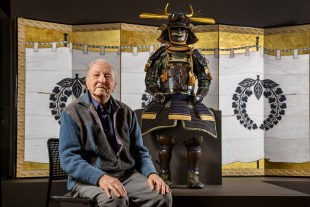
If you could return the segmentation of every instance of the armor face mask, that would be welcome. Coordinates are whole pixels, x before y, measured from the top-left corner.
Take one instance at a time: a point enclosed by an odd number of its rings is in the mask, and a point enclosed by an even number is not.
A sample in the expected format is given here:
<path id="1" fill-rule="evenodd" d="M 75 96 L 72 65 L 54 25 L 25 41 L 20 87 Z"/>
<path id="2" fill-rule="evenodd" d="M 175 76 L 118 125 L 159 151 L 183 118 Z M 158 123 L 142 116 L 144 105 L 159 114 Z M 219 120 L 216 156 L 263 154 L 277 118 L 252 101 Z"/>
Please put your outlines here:
<path id="1" fill-rule="evenodd" d="M 183 28 L 178 28 L 174 27 L 176 28 L 170 28 L 169 32 L 169 36 L 171 43 L 175 44 L 179 44 L 181 45 L 186 44 L 187 38 L 188 38 L 188 34 L 187 29 Z"/>

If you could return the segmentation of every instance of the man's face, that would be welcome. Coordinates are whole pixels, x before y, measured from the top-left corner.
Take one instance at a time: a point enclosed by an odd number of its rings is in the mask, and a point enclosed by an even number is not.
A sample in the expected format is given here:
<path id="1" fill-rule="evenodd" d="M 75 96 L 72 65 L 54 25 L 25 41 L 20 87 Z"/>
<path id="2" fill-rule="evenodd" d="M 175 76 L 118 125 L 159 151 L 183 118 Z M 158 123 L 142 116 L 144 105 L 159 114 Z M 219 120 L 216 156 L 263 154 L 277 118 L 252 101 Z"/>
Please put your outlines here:
<path id="1" fill-rule="evenodd" d="M 110 97 L 116 86 L 115 74 L 113 69 L 108 63 L 101 61 L 94 63 L 89 70 L 86 79 L 86 85 L 90 93 L 95 100 L 101 104 L 105 104 L 110 98 Z"/>
<path id="2" fill-rule="evenodd" d="M 187 34 L 187 29 L 178 27 L 172 27 L 174 28 L 170 28 L 170 39 L 172 43 L 181 44 L 185 44 L 187 39 L 188 33 Z"/>

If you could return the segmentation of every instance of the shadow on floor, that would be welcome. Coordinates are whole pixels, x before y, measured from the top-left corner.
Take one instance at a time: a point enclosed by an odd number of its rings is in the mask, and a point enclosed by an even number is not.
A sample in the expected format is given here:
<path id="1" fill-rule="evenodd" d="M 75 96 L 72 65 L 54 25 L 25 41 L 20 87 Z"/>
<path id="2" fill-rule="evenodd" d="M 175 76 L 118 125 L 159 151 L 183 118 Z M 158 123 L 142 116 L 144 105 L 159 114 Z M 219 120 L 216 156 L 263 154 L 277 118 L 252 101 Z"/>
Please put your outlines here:
<path id="1" fill-rule="evenodd" d="M 263 181 L 265 182 L 282 187 L 292 190 L 293 190 L 300 192 L 305 193 L 310 195 L 310 181 Z"/>

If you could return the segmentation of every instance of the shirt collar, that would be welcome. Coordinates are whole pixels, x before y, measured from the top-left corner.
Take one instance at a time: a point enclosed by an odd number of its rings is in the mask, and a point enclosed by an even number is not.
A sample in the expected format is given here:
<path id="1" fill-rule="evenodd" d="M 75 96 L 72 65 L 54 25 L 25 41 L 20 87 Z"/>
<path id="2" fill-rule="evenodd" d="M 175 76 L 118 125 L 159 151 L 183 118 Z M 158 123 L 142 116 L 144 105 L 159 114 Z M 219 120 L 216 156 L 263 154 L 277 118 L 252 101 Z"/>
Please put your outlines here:
<path id="1" fill-rule="evenodd" d="M 102 109 L 105 113 L 110 114 L 111 112 L 112 104 L 111 97 L 109 100 L 106 105 L 106 107 L 101 106 L 94 98 L 90 95 L 91 100 L 96 110 L 101 109 L 100 111 L 102 111 Z"/>

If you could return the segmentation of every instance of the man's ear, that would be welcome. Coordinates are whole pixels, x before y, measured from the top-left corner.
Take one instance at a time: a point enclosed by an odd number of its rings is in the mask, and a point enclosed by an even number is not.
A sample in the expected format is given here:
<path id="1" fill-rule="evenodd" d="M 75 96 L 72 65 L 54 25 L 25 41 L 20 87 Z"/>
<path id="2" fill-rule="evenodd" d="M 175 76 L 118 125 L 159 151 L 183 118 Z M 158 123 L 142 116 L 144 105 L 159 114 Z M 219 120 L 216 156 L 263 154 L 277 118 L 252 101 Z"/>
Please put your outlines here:
<path id="1" fill-rule="evenodd" d="M 115 80 L 115 85 L 112 91 L 113 93 L 117 85 L 117 82 Z"/>
<path id="2" fill-rule="evenodd" d="M 86 89 L 88 89 L 87 84 L 88 86 L 88 78 L 86 76 L 85 81 L 85 85 Z"/>

